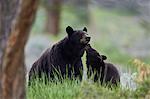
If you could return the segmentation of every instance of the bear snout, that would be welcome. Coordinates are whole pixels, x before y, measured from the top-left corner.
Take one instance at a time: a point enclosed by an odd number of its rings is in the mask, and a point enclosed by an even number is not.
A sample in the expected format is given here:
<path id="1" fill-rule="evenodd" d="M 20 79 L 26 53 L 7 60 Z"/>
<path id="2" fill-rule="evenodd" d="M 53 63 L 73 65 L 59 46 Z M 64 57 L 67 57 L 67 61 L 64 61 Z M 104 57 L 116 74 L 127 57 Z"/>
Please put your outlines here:
<path id="1" fill-rule="evenodd" d="M 80 41 L 80 43 L 84 44 L 88 44 L 90 40 L 90 37 L 84 36 L 83 37 Z"/>

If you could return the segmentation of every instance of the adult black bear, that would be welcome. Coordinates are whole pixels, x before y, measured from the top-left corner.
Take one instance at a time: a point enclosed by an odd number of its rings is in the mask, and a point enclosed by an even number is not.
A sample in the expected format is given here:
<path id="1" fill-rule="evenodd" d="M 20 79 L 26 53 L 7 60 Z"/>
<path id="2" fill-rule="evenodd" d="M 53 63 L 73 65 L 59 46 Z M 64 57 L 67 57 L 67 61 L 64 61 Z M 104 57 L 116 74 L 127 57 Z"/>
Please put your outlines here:
<path id="1" fill-rule="evenodd" d="M 68 36 L 66 37 L 62 40 L 52 46 L 52 48 L 48 48 L 37 61 L 33 64 L 31 69 L 29 73 L 29 80 L 36 74 L 40 79 L 43 73 L 44 74 L 49 78 L 54 79 L 55 74 L 54 73 L 61 75 L 61 77 L 65 77 L 67 76 L 70 78 L 72 78 L 72 76 L 81 78 L 82 76 L 80 72 L 83 68 L 81 57 L 83 56 L 85 50 L 85 46 L 89 43 L 90 39 L 91 38 L 87 36 L 87 28 L 86 30 L 85 26 L 83 30 L 73 30 L 73 28 L 69 26 L 66 29 Z"/>
<path id="2" fill-rule="evenodd" d="M 86 56 L 87 60 L 86 65 L 87 63 L 88 72 L 90 75 L 90 77 L 93 73 L 94 75 L 94 81 L 96 81 L 100 80 L 101 84 L 104 84 L 117 85 L 118 82 L 120 82 L 120 77 L 119 73 L 117 69 L 113 64 L 104 62 L 105 59 L 106 61 L 107 57 L 103 55 L 101 55 L 94 49 L 89 45 L 91 44 L 88 44 L 86 48 L 86 54 L 87 54 Z"/>

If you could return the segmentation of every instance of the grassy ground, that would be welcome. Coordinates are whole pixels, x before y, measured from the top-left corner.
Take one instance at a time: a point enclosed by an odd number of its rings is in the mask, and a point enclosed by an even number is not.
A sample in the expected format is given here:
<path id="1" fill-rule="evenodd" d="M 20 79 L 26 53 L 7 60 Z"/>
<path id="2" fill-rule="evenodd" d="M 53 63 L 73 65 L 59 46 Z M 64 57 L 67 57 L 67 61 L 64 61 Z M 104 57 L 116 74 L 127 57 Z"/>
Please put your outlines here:
<path id="1" fill-rule="evenodd" d="M 72 10 L 67 7 L 63 8 L 61 23 L 61 28 L 60 30 L 61 34 L 57 37 L 50 36 L 50 41 L 52 42 L 56 42 L 63 38 L 66 34 L 65 33 L 65 27 L 69 25 L 74 26 L 72 27 L 80 28 L 84 26 L 87 26 L 90 30 L 89 32 L 92 38 L 91 45 L 95 48 L 101 53 L 106 54 L 104 55 L 108 56 L 108 61 L 110 61 L 116 64 L 122 64 L 123 66 L 127 66 L 131 69 L 132 68 L 128 66 L 131 66 L 130 62 L 133 58 L 133 57 L 124 52 L 119 48 L 122 47 L 128 47 L 130 42 L 134 41 L 134 39 L 140 37 L 140 36 L 143 31 L 142 29 L 135 20 L 133 16 L 127 13 L 123 13 L 115 11 L 110 11 L 102 9 L 94 8 L 90 9 L 91 13 L 90 17 L 91 17 L 89 25 L 84 24 L 80 24 L 80 20 L 76 19 L 78 18 L 70 11 Z M 120 87 L 115 88 L 111 89 L 106 88 L 97 83 L 93 83 L 88 81 L 81 82 L 77 80 L 69 81 L 71 80 L 66 79 L 62 81 L 64 82 L 49 82 L 49 84 L 45 85 L 44 83 L 36 81 L 35 84 L 30 86 L 31 87 L 27 87 L 27 98 L 30 99 L 150 99 L 150 80 L 144 81 L 143 83 L 139 84 L 137 89 L 135 91 L 127 89 L 123 89 Z M 36 21 L 32 30 L 32 36 L 37 35 L 43 33 L 44 29 L 44 24 L 46 20 L 44 11 L 41 7 L 38 12 L 37 18 Z"/>
<path id="2" fill-rule="evenodd" d="M 76 79 L 76 81 L 74 80 L 75 81 L 67 80 L 68 79 L 64 80 L 61 84 L 61 82 L 51 82 L 47 85 L 44 85 L 46 84 L 40 82 L 36 82 L 36 84 L 31 86 L 32 87 L 28 87 L 27 94 L 28 99 L 72 99 L 72 98 L 77 96 L 79 94 L 80 84 Z"/>
<path id="3" fill-rule="evenodd" d="M 114 88 L 111 89 L 100 85 L 101 84 L 89 82 L 87 81 L 81 82 L 77 80 L 70 80 L 66 79 L 61 82 L 49 82 L 46 86 L 44 83 L 36 81 L 34 84 L 29 87 L 28 86 L 27 93 L 27 98 L 30 99 L 150 99 L 150 92 L 149 87 L 150 89 L 150 79 L 140 84 L 136 90 L 135 91 L 128 89 L 124 89 L 120 87 Z"/>

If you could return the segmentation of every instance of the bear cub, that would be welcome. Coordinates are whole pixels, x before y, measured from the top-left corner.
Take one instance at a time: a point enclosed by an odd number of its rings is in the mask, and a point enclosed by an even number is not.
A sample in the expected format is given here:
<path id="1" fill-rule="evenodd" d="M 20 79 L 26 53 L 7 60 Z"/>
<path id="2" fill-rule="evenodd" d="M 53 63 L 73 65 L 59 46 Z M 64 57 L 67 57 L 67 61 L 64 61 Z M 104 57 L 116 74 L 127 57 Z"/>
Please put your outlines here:
<path id="1" fill-rule="evenodd" d="M 70 78 L 75 77 L 75 78 L 79 77 L 81 80 L 82 76 L 82 75 L 80 71 L 83 71 L 83 66 L 81 58 L 83 56 L 85 49 L 86 45 L 89 43 L 90 39 L 90 38 L 87 34 L 87 30 L 85 26 L 83 29 L 84 30 L 75 30 L 71 27 L 69 26 L 67 27 L 66 28 L 67 36 L 63 39 L 57 43 L 52 46 L 52 48 L 48 48 L 37 61 L 33 64 L 31 69 L 29 73 L 29 82 L 36 74 L 36 77 L 41 78 L 43 73 L 48 79 L 54 79 L 56 74 L 62 75 L 61 76 L 62 78 L 66 77 L 66 76 Z"/>
<path id="2" fill-rule="evenodd" d="M 101 55 L 94 49 L 89 45 L 91 44 L 88 44 L 86 48 L 86 56 L 87 60 L 86 62 L 88 70 L 88 73 L 90 77 L 93 73 L 94 75 L 94 81 L 98 81 L 99 80 L 101 84 L 113 85 L 117 85 L 120 81 L 120 77 L 119 73 L 117 69 L 113 64 L 104 62 L 105 59 L 106 61 L 107 57 L 103 55 Z"/>

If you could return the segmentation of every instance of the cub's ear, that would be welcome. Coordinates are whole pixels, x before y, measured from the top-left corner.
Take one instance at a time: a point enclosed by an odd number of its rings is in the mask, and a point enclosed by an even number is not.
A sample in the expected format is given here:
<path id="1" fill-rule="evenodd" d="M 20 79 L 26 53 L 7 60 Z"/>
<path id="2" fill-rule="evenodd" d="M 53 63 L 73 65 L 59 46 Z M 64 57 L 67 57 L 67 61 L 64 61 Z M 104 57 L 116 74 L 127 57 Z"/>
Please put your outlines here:
<path id="1" fill-rule="evenodd" d="M 104 55 L 101 55 L 102 59 L 105 60 L 108 58 Z"/>
<path id="2" fill-rule="evenodd" d="M 67 28 L 66 26 L 66 31 L 69 37 L 70 36 L 72 35 L 74 31 L 72 27 L 68 26 Z"/>
<path id="3" fill-rule="evenodd" d="M 85 27 L 84 26 L 83 31 L 87 32 L 87 28 Z"/>

